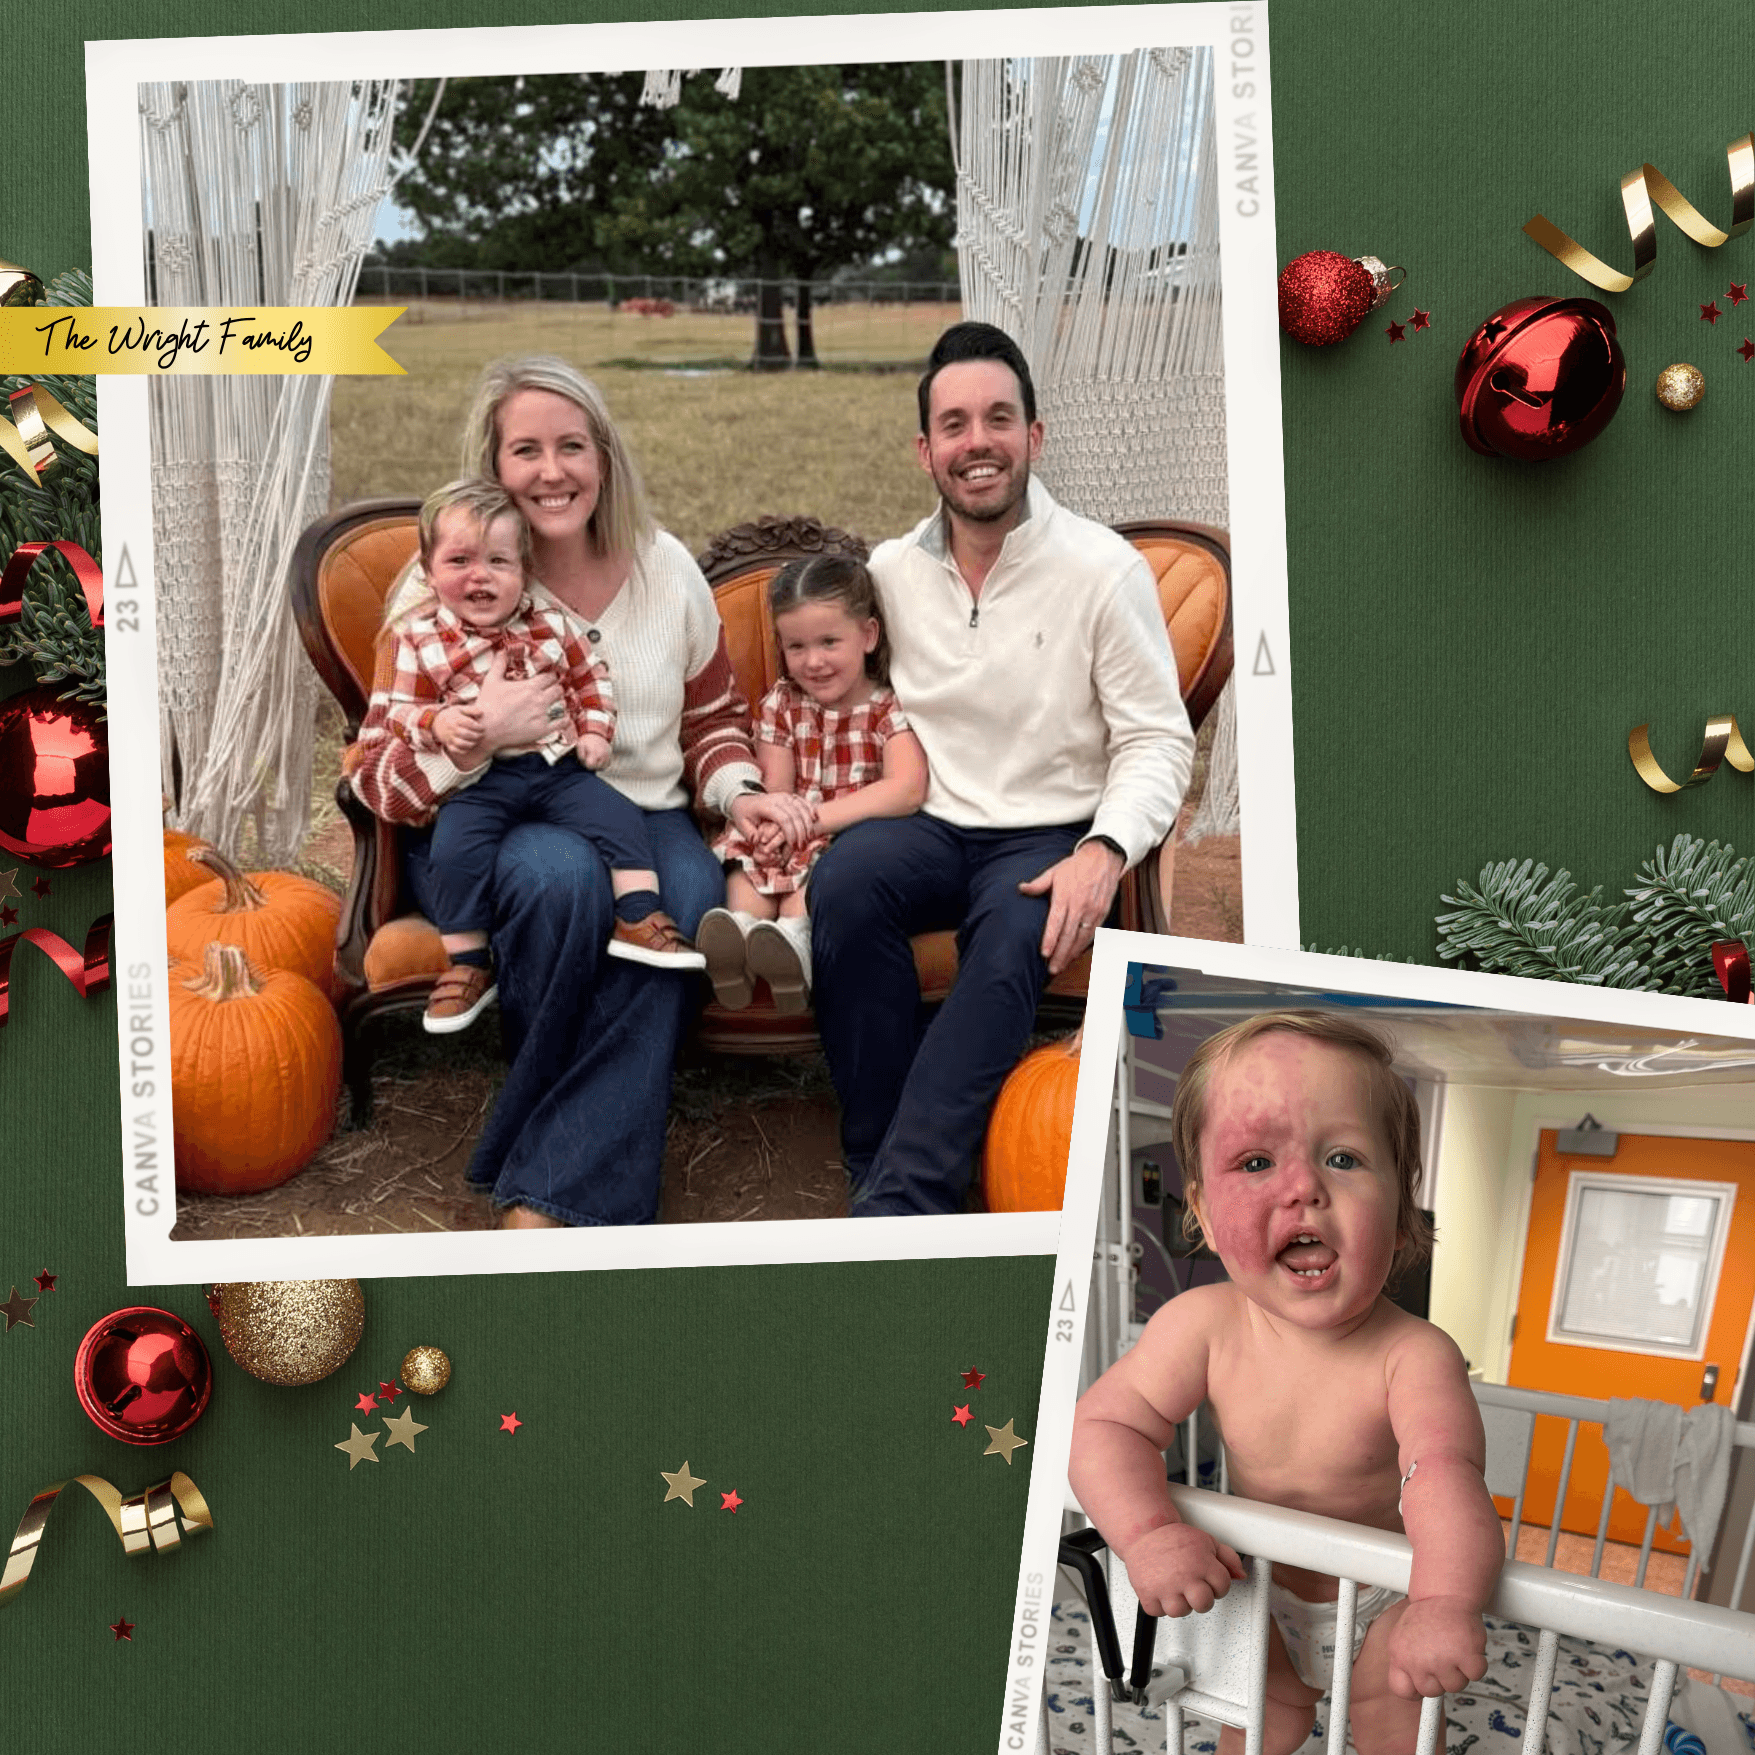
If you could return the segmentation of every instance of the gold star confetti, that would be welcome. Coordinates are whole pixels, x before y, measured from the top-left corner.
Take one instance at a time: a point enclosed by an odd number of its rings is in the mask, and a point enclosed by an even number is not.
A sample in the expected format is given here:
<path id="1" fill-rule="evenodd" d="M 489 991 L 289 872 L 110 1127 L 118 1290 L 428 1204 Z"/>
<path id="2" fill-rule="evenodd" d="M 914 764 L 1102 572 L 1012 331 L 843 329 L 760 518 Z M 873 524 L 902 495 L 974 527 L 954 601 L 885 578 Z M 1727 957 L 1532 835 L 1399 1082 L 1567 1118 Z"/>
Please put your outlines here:
<path id="1" fill-rule="evenodd" d="M 408 1406 L 400 1416 L 384 1418 L 384 1427 L 388 1439 L 387 1446 L 400 1444 L 407 1448 L 412 1454 L 415 1450 L 414 1438 L 416 1434 L 426 1431 L 428 1427 L 415 1421 L 412 1406 Z"/>
<path id="2" fill-rule="evenodd" d="M 1026 1445 L 1028 1441 L 1016 1435 L 1014 1429 L 1014 1420 L 1009 1419 L 1003 1428 L 997 1428 L 990 1425 L 986 1427 L 992 1441 L 983 1455 L 1002 1455 L 1009 1466 L 1012 1461 L 1014 1451 Z"/>
<path id="3" fill-rule="evenodd" d="M 16 868 L 9 871 L 0 871 L 0 900 L 10 897 L 16 899 L 21 898 L 16 883 L 18 872 Z"/>
<path id="4" fill-rule="evenodd" d="M 361 1460 L 378 1461 L 374 1448 L 380 1434 L 363 1434 L 356 1424 L 350 1422 L 350 1439 L 334 1445 L 336 1449 L 348 1452 L 350 1459 L 350 1473 Z"/>
<path id="5" fill-rule="evenodd" d="M 34 1322 L 29 1313 L 38 1299 L 34 1297 L 20 1297 L 14 1284 L 10 1290 L 9 1299 L 0 1305 L 0 1315 L 4 1315 L 6 1332 L 19 1324 L 34 1327 Z"/>
<path id="6" fill-rule="evenodd" d="M 664 1502 L 668 1502 L 672 1499 L 680 1499 L 693 1509 L 693 1494 L 700 1487 L 706 1484 L 704 1479 L 692 1476 L 687 1460 L 678 1471 L 659 1471 L 669 1486 Z"/>

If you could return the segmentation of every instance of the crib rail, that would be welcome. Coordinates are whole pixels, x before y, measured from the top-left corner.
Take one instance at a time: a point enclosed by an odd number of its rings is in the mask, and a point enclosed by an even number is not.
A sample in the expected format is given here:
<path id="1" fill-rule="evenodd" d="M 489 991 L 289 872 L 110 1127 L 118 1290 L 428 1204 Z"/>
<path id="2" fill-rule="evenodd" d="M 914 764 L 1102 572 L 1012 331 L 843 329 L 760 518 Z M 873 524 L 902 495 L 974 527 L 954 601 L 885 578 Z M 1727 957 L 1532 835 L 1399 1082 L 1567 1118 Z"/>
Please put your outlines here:
<path id="1" fill-rule="evenodd" d="M 1508 1548 L 1515 1555 L 1522 1525 L 1535 1419 L 1546 1415 L 1567 1421 L 1567 1431 L 1554 1508 L 1548 1515 L 1549 1533 L 1544 1566 L 1553 1567 L 1561 1531 L 1561 1509 L 1566 1502 L 1581 1424 L 1595 1425 L 1599 1435 L 1609 1412 L 1609 1402 L 1543 1391 L 1477 1383 L 1472 1386 L 1488 1429 L 1488 1484 L 1491 1491 L 1514 1500 Z M 1611 1479 L 1601 1499 L 1590 1576 L 1600 1575 L 1613 1500 L 1618 1489 Z M 1755 1518 L 1749 1519 L 1744 1531 L 1729 1601 L 1740 1603 L 1755 1546 Z M 1646 1517 L 1635 1582 L 1644 1584 L 1657 1522 L 1657 1506 L 1651 1506 Z M 1691 1543 L 1682 1596 L 1692 1597 L 1701 1566 L 1708 1559 Z M 1755 1448 L 1755 1423 L 1738 1422 L 1732 1440 L 1738 1449 Z"/>
<path id="2" fill-rule="evenodd" d="M 1514 1561 L 1506 1562 L 1487 1612 L 1533 1628 L 1618 1647 L 1677 1666 L 1705 1669 L 1743 1680 L 1755 1680 L 1755 1616 Z M 1406 1537 L 1172 1483 L 1169 1492 L 1181 1518 L 1242 1552 L 1365 1584 L 1407 1590 L 1412 1550 Z"/>

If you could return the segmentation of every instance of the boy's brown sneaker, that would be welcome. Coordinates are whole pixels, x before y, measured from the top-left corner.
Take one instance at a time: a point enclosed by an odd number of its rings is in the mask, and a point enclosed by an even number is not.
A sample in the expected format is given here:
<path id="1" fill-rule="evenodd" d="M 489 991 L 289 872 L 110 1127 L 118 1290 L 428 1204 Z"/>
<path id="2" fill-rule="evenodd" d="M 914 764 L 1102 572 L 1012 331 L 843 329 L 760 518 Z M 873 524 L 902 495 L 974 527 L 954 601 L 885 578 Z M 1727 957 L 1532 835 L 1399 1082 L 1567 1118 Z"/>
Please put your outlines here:
<path id="1" fill-rule="evenodd" d="M 636 923 L 618 919 L 606 949 L 609 955 L 659 968 L 681 970 L 705 970 L 706 959 L 680 932 L 673 920 L 664 912 L 655 910 Z"/>
<path id="2" fill-rule="evenodd" d="M 423 1020 L 425 1031 L 437 1034 L 455 1033 L 468 1028 L 498 995 L 491 969 L 473 964 L 452 963 L 438 978 L 429 1000 Z"/>

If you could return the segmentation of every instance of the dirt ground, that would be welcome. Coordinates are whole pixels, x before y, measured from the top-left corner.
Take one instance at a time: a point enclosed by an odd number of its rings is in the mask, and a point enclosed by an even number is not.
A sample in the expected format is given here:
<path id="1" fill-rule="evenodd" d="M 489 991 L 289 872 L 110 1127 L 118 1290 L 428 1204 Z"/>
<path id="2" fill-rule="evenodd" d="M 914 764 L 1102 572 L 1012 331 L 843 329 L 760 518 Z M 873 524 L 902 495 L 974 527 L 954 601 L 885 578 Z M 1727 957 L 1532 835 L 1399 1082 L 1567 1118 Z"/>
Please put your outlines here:
<path id="1" fill-rule="evenodd" d="M 374 1111 L 368 1127 L 339 1127 L 309 1166 L 280 1188 L 242 1197 L 180 1195 L 174 1238 L 187 1239 L 488 1229 L 496 1222 L 489 1200 L 464 1180 L 471 1149 L 500 1081 L 502 1065 L 496 1013 L 459 1040 L 428 1038 L 413 1017 L 387 1024 L 374 1075 Z M 661 1223 L 839 1217 L 847 1211 L 834 1096 L 821 1055 L 780 1058 L 712 1055 L 688 1046 L 677 1068 L 664 1164 Z M 1214 837 L 1179 848 L 1171 910 L 1178 935 L 1236 941 L 1241 938 L 1241 859 L 1237 837 Z M 300 867 L 340 887 L 352 860 L 348 826 L 330 804 L 318 815 Z M 1199 760 L 1184 819 L 1191 817 L 1205 765 Z"/>

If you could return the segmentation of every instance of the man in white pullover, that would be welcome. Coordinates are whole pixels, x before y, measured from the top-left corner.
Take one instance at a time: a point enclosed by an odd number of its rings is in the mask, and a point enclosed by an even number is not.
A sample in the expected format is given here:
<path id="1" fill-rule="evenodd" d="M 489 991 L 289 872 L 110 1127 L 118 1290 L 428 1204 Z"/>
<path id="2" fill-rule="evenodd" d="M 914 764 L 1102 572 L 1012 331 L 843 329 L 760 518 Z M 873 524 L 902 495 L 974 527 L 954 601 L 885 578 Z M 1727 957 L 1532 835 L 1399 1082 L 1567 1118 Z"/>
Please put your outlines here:
<path id="1" fill-rule="evenodd" d="M 961 1211 L 994 1099 L 1025 1045 L 1045 982 L 1083 954 L 1112 909 L 1120 876 L 1168 834 L 1187 785 L 1194 746 L 1151 570 L 1124 538 L 1059 506 L 1029 472 L 1043 441 L 1029 369 L 1014 341 L 990 324 L 961 323 L 939 338 L 919 388 L 919 458 L 940 492 L 941 508 L 905 537 L 882 544 L 870 559 L 892 645 L 891 682 L 929 758 L 929 794 L 918 816 L 862 822 L 835 838 L 810 883 L 815 1009 L 843 1113 L 843 1142 L 855 1215 Z M 909 938 L 918 931 L 957 929 L 960 972 L 937 1017 L 925 1023 Z"/>

